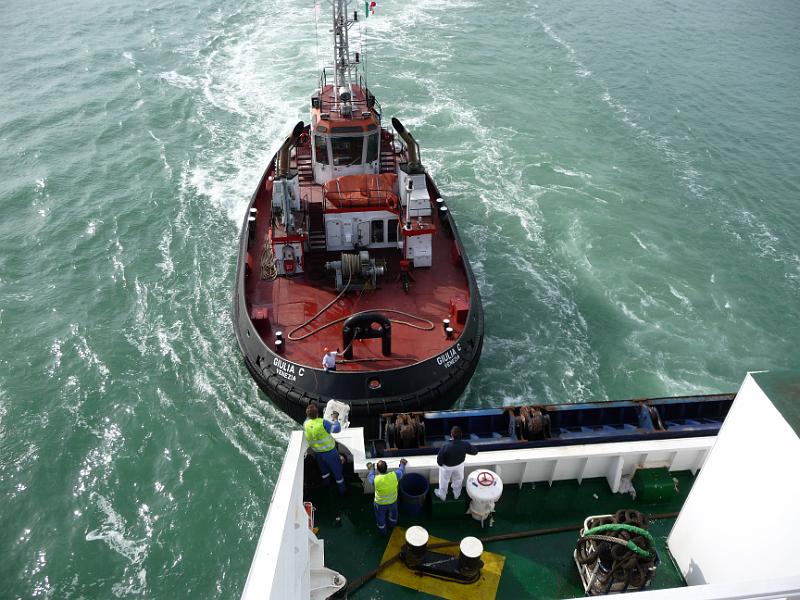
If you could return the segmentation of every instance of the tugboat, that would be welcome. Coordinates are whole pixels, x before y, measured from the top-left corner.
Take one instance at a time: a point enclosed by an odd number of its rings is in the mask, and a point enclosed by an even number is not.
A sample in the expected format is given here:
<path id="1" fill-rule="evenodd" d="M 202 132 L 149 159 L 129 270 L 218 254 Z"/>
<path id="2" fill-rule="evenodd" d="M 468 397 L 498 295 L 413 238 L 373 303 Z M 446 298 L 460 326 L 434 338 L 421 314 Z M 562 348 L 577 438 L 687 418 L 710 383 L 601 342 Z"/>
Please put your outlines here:
<path id="1" fill-rule="evenodd" d="M 300 423 L 309 403 L 337 406 L 343 422 L 364 426 L 378 414 L 445 409 L 452 405 L 467 385 L 480 357 L 484 331 L 483 311 L 476 281 L 447 203 L 423 165 L 418 142 L 396 117 L 385 127 L 381 107 L 360 73 L 361 56 L 349 50 L 349 32 L 359 15 L 349 10 L 347 0 L 333 0 L 333 66 L 324 68 L 310 102 L 311 124 L 298 123 L 267 166 L 250 201 L 242 226 L 233 302 L 233 325 L 248 371 L 273 403 Z"/>

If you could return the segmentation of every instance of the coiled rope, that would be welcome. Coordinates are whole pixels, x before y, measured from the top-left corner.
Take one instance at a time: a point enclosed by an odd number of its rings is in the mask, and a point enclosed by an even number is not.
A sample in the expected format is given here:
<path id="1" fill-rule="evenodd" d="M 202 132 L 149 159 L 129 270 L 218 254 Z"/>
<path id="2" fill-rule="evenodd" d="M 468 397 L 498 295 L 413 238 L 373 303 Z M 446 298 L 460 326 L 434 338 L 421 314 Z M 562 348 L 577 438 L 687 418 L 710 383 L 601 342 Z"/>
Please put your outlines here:
<path id="1" fill-rule="evenodd" d="M 586 591 L 587 595 L 608 594 L 616 584 L 624 591 L 631 587 L 637 589 L 643 589 L 651 579 L 659 562 L 653 537 L 646 529 L 648 519 L 637 511 L 620 510 L 612 517 L 613 523 L 604 523 L 584 531 L 576 546 L 575 559 L 582 565 L 595 565 L 589 586 Z M 615 535 L 604 535 L 611 532 Z"/>
<path id="2" fill-rule="evenodd" d="M 261 271 L 260 276 L 262 280 L 275 280 L 278 274 L 271 245 L 267 236 L 265 236 L 265 244 L 261 259 Z"/>

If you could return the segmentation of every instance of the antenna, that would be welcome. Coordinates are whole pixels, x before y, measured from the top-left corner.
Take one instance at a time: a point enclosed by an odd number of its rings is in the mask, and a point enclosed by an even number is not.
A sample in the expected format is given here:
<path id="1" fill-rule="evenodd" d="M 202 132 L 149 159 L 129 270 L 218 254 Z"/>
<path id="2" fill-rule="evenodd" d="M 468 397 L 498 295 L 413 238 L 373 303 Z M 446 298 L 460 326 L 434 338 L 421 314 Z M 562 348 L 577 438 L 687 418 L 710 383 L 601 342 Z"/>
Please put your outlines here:
<path id="1" fill-rule="evenodd" d="M 360 40 L 364 79 L 364 87 L 368 89 L 368 52 L 367 54 L 368 46 L 368 14 L 365 14 L 365 17 L 362 21 L 362 25 L 363 29 L 360 28 L 359 35 Z"/>
<path id="2" fill-rule="evenodd" d="M 340 88 L 349 87 L 353 80 L 353 70 L 356 65 L 350 58 L 349 49 L 349 29 L 355 22 L 349 12 L 349 0 L 332 0 L 333 8 L 334 59 L 335 89 L 338 97 Z"/>
<path id="3" fill-rule="evenodd" d="M 316 54 L 316 68 L 321 68 L 321 62 L 319 48 L 319 40 L 318 25 L 321 8 L 320 3 L 319 5 L 320 0 L 315 0 L 314 7 L 315 38 Z"/>

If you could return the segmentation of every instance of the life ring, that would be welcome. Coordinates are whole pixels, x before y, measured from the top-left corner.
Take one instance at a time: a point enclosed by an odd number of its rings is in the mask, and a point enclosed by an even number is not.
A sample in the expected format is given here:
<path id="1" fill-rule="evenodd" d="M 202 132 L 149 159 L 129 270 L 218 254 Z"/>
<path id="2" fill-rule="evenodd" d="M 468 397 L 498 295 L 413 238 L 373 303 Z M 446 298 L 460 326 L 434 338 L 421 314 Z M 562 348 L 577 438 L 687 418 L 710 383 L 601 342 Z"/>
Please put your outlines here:
<path id="1" fill-rule="evenodd" d="M 389 207 L 392 211 L 396 211 L 397 209 L 397 198 L 392 195 L 387 198 L 387 203 Z"/>

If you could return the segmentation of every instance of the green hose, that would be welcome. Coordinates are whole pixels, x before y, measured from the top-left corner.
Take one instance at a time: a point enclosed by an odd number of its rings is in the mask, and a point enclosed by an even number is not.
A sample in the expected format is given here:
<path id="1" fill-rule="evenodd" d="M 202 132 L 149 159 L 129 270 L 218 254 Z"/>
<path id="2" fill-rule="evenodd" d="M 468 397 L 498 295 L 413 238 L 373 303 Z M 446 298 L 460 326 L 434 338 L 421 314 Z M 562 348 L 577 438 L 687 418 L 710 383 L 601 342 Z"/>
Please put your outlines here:
<path id="1" fill-rule="evenodd" d="M 584 532 L 582 537 L 586 537 L 608 531 L 623 530 L 645 537 L 650 543 L 653 548 L 655 547 L 655 541 L 651 534 L 646 530 L 632 525 L 624 524 L 604 524 L 590 529 Z M 628 549 L 645 558 L 652 558 L 652 552 L 643 549 L 633 542 L 633 540 L 627 540 L 627 547 Z"/>

